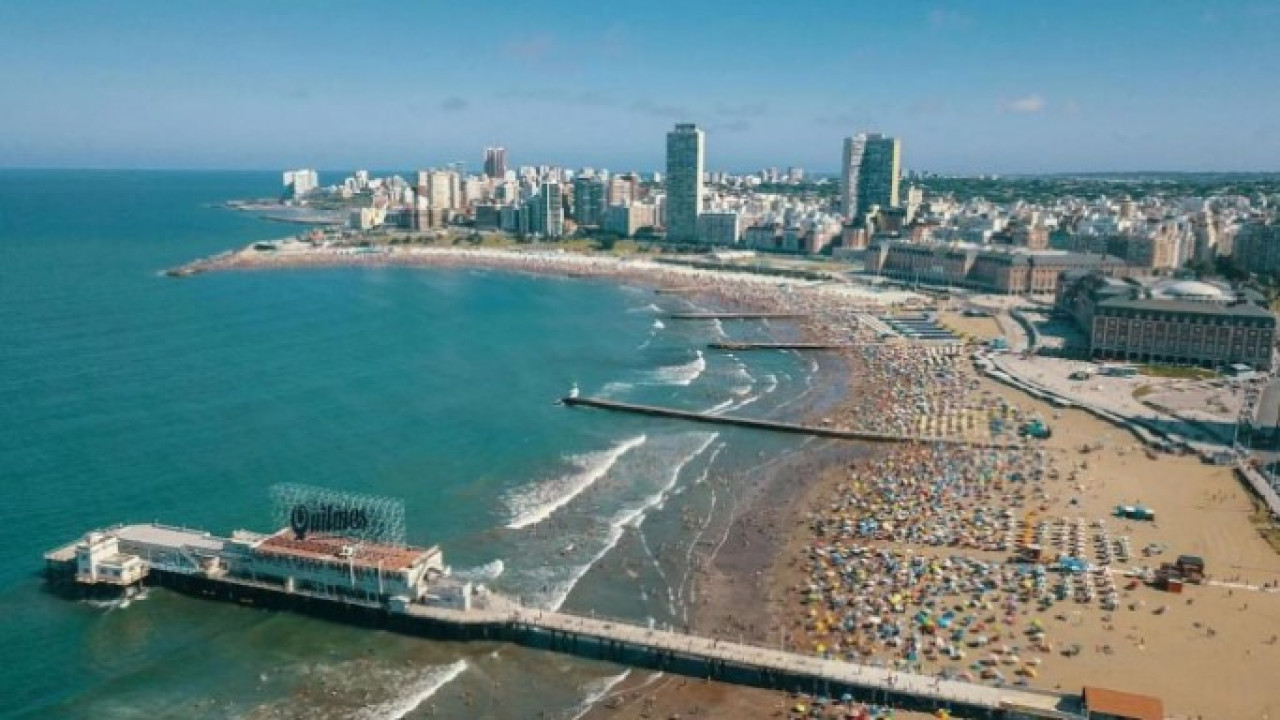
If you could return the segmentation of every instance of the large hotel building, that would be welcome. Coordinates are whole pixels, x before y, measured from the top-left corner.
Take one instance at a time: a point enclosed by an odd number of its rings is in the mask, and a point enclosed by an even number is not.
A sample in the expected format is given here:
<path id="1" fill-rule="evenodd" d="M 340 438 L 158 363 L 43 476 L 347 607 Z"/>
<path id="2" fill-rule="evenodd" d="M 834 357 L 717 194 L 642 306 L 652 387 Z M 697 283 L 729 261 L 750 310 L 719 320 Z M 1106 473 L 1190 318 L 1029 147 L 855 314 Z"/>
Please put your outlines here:
<path id="1" fill-rule="evenodd" d="M 1276 340 L 1276 317 L 1271 311 L 1228 288 L 1190 280 L 1159 280 L 1144 284 L 1134 279 L 1121 280 L 1090 273 L 1064 273 L 1057 298 L 1057 307 L 1070 313 L 1089 337 L 1089 351 L 1091 358 L 1151 363 L 1162 363 L 1219 367 L 1240 364 L 1263 370 L 1271 369 Z"/>
<path id="2" fill-rule="evenodd" d="M 868 272 L 909 281 L 949 285 L 991 292 L 1013 294 L 1051 294 L 1057 291 L 1059 278 L 1065 271 L 1096 271 L 1106 275 L 1125 275 L 1140 270 L 1129 266 L 1121 259 L 1109 256 L 1022 248 L 997 248 L 964 243 L 942 244 L 919 244 L 890 240 L 877 240 L 870 245 L 864 262 Z"/>

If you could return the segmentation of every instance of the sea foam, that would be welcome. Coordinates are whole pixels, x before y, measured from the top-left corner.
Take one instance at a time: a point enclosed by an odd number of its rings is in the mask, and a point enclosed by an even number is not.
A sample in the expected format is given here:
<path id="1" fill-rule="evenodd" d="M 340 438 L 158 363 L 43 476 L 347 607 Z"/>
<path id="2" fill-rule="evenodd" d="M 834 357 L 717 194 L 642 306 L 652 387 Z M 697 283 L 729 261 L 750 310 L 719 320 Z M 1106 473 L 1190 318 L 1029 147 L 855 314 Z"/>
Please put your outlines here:
<path id="1" fill-rule="evenodd" d="M 505 499 L 514 516 L 505 527 L 511 529 L 520 529 L 542 522 L 558 509 L 571 501 L 608 473 L 621 457 L 631 450 L 645 444 L 647 436 L 641 435 L 623 441 L 604 451 L 577 456 L 571 459 L 578 468 L 578 472 L 513 492 Z"/>
<path id="2" fill-rule="evenodd" d="M 447 666 L 437 666 L 430 668 L 409 684 L 405 696 L 366 708 L 356 716 L 361 720 L 400 720 L 412 712 L 438 692 L 442 687 L 455 679 L 467 669 L 469 664 L 464 660 L 459 660 Z"/>
<path id="3" fill-rule="evenodd" d="M 578 720 L 587 714 L 596 703 L 608 696 L 614 687 L 629 677 L 631 670 L 627 669 L 618 675 L 599 679 L 588 684 L 584 689 L 587 695 L 577 708 L 577 712 L 571 720 Z"/>
<path id="4" fill-rule="evenodd" d="M 684 386 L 690 385 L 706 370 L 707 364 L 702 352 L 698 350 L 694 359 L 686 363 L 679 365 L 661 367 L 651 373 L 651 381 L 657 384 Z"/>
<path id="5" fill-rule="evenodd" d="M 499 558 L 479 566 L 459 570 L 455 570 L 451 573 L 453 577 L 466 581 L 479 582 L 486 582 L 494 580 L 501 576 L 505 570 L 505 565 L 502 559 Z"/>
<path id="6" fill-rule="evenodd" d="M 627 526 L 639 527 L 648 511 L 662 502 L 666 495 L 675 485 L 684 467 L 705 451 L 718 438 L 718 433 L 710 433 L 694 451 L 675 464 L 665 485 L 657 492 L 635 506 L 621 510 L 610 519 L 604 546 L 584 564 L 574 568 L 569 578 L 555 587 L 543 606 L 551 610 L 559 610 L 573 589 L 589 570 L 616 546 L 622 537 Z"/>

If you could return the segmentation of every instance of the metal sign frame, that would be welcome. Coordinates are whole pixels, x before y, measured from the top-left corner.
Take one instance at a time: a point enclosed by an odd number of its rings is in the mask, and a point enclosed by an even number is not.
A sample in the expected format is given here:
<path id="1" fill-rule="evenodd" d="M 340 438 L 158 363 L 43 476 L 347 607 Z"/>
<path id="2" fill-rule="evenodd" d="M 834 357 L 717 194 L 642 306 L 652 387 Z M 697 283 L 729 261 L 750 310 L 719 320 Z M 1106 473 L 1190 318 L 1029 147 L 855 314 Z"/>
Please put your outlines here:
<path id="1" fill-rule="evenodd" d="M 298 539 L 304 539 L 309 534 L 340 537 L 402 547 L 406 545 L 405 507 L 402 499 L 336 490 L 294 483 L 282 483 L 271 486 L 272 516 L 276 526 L 290 528 Z"/>

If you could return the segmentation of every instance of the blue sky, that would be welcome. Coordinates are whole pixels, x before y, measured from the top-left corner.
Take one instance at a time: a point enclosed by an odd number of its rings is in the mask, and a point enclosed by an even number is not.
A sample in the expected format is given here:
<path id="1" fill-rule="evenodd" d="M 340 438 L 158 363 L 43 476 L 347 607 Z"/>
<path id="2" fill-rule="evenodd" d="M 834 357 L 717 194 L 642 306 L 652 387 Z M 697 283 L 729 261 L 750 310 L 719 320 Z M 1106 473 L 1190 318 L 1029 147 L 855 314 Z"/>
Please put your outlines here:
<path id="1" fill-rule="evenodd" d="M 841 138 L 861 130 L 882 131 L 902 138 L 907 167 L 947 172 L 1028 172 L 1106 170 L 1280 170 L 1280 0 L 992 0 L 985 2 L 822 0 L 467 2 L 96 2 L 0 0 L 0 166 L 150 168 L 419 167 L 461 160 L 476 168 L 485 144 L 504 144 L 512 164 L 554 163 L 646 170 L 662 167 L 664 132 L 676 121 L 695 121 L 708 130 L 708 167 L 733 170 L 793 165 L 826 172 L 838 167 Z"/>

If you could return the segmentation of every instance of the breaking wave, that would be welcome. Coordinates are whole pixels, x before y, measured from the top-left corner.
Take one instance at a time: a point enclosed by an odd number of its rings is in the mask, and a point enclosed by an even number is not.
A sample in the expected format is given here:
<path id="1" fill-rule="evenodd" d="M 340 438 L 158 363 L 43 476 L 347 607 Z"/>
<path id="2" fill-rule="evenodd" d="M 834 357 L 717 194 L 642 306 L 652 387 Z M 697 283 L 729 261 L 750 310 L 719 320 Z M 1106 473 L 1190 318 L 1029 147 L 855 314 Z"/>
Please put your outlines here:
<path id="1" fill-rule="evenodd" d="M 455 679 L 467 669 L 469 664 L 464 660 L 459 660 L 449 665 L 432 667 L 408 685 L 405 696 L 366 708 L 356 716 L 360 720 L 400 720 L 415 710 L 434 695 L 444 686 Z"/>
<path id="2" fill-rule="evenodd" d="M 629 451 L 642 445 L 647 441 L 647 436 L 641 435 L 623 441 L 604 451 L 577 456 L 572 459 L 579 472 L 512 492 L 505 500 L 512 513 L 512 518 L 506 526 L 510 529 L 521 529 L 543 521 L 558 509 L 571 501 L 608 473 L 621 457 Z"/>
<path id="3" fill-rule="evenodd" d="M 702 352 L 698 350 L 694 359 L 684 364 L 659 368 L 651 373 L 652 382 L 669 385 L 686 386 L 690 385 L 706 370 L 707 364 Z"/>

